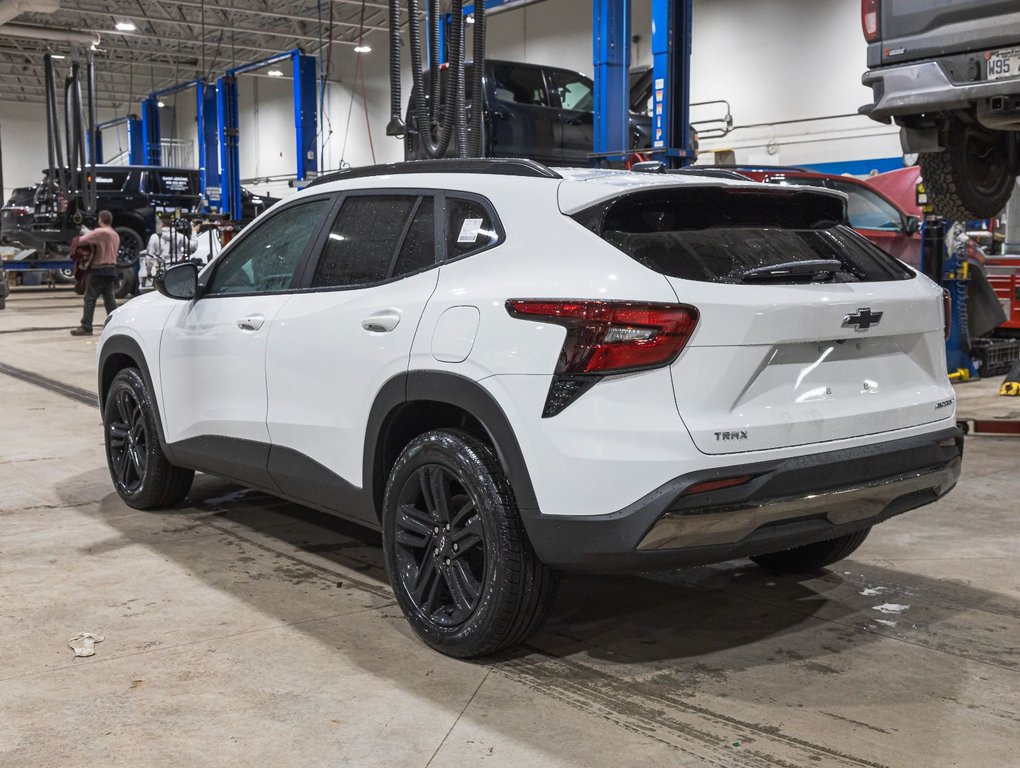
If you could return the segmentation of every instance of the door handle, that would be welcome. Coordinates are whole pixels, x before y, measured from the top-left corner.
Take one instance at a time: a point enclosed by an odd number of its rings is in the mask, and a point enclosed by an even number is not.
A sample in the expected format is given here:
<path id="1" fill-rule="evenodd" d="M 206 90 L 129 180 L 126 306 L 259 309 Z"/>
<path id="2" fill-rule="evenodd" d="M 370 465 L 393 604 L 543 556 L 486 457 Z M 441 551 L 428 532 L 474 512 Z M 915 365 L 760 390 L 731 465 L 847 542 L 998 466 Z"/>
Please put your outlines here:
<path id="1" fill-rule="evenodd" d="M 395 329 L 399 323 L 401 317 L 399 311 L 394 309 L 389 309 L 378 312 L 365 318 L 361 322 L 362 328 L 370 332 L 383 333 L 391 331 Z"/>
<path id="2" fill-rule="evenodd" d="M 244 331 L 254 332 L 259 330 L 265 322 L 264 316 L 258 315 L 254 315 L 239 319 L 235 322 L 238 328 Z"/>

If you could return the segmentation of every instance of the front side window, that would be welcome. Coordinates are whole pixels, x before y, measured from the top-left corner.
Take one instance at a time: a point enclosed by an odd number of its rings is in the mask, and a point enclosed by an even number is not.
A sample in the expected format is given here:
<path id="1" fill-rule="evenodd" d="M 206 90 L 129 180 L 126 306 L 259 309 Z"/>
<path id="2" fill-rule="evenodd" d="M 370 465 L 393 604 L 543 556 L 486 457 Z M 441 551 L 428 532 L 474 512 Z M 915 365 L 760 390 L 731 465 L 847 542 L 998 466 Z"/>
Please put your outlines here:
<path id="1" fill-rule="evenodd" d="M 248 233 L 223 257 L 211 280 L 207 294 L 262 293 L 289 289 L 302 255 L 332 202 L 324 198 L 295 205 L 280 211 Z"/>
<path id="2" fill-rule="evenodd" d="M 435 241 L 434 202 L 432 196 L 404 195 L 381 195 L 377 196 L 352 196 L 345 201 L 327 238 L 312 281 L 312 288 L 335 287 L 352 287 L 377 283 L 435 265 Z"/>
<path id="3" fill-rule="evenodd" d="M 497 242 L 499 234 L 487 209 L 478 201 L 448 195 L 446 204 L 447 218 L 447 242 L 446 255 L 447 259 L 455 259 L 484 249 Z"/>
<path id="4" fill-rule="evenodd" d="M 590 79 L 564 71 L 550 70 L 550 83 L 552 88 L 558 95 L 561 108 L 568 110 L 593 112 L 593 85 Z"/>
<path id="5" fill-rule="evenodd" d="M 493 75 L 495 95 L 498 100 L 504 102 L 538 106 L 550 106 L 544 80 L 542 69 L 525 65 L 499 64 L 493 66 Z"/>

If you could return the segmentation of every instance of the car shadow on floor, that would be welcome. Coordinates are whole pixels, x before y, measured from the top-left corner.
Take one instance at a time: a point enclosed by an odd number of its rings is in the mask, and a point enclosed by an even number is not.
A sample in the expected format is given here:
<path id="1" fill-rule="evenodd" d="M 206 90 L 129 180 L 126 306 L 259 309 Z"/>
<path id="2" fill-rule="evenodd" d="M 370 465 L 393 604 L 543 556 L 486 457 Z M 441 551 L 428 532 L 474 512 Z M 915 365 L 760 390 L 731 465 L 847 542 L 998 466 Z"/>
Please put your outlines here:
<path id="1" fill-rule="evenodd" d="M 739 649 L 741 666 L 773 665 L 793 658 L 773 651 L 785 642 L 797 646 L 796 656 L 804 660 L 831 656 L 850 644 L 857 646 L 890 636 L 936 647 L 928 628 L 942 624 L 937 646 L 974 659 L 1002 661 L 998 630 L 987 632 L 977 641 L 965 631 L 953 633 L 954 616 L 965 611 L 987 613 L 991 627 L 1000 618 L 1015 628 L 1020 620 L 1020 605 L 1006 597 L 961 584 L 849 560 L 810 576 L 774 574 L 743 560 L 707 567 L 637 575 L 564 574 L 555 604 L 543 628 L 521 648 L 501 658 L 510 659 L 530 654 L 559 658 L 578 655 L 629 666 L 725 656 Z M 269 614 L 291 583 L 334 579 L 392 601 L 385 572 L 379 534 L 347 521 L 209 476 L 198 475 L 190 497 L 176 510 L 131 514 L 113 493 L 98 508 L 109 524 L 133 541 L 153 548 Z M 220 548 L 252 537 L 286 565 L 238 589 L 237 581 L 197 567 L 209 554 L 202 548 Z M 181 546 L 174 532 L 183 533 L 205 528 L 216 537 L 198 546 Z M 329 592 L 322 592 L 322 614 L 328 614 Z"/>

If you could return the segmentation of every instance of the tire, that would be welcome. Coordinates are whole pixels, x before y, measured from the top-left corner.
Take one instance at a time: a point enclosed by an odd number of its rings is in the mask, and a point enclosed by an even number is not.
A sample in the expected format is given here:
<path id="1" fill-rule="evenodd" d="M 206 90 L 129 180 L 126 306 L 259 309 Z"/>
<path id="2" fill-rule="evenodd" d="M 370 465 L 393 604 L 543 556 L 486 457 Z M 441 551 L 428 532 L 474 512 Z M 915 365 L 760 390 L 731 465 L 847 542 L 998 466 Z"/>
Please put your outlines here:
<path id="1" fill-rule="evenodd" d="M 53 278 L 55 283 L 60 284 L 70 284 L 74 282 L 74 275 L 72 269 L 58 269 L 53 271 Z"/>
<path id="2" fill-rule="evenodd" d="M 117 265 L 121 267 L 134 267 L 139 261 L 140 254 L 144 247 L 142 236 L 132 229 L 124 226 L 114 228 L 120 238 L 120 247 L 117 257 Z"/>
<path id="3" fill-rule="evenodd" d="M 430 647 L 448 656 L 467 658 L 492 654 L 523 642 L 540 626 L 553 602 L 558 575 L 538 559 L 526 535 L 511 488 L 491 447 L 461 430 L 435 430 L 415 438 L 400 454 L 387 480 L 383 509 L 383 538 L 386 567 L 396 598 L 415 633 Z"/>
<path id="4" fill-rule="evenodd" d="M 128 506 L 143 510 L 164 508 L 175 505 L 185 498 L 191 487 L 195 471 L 174 467 L 167 459 L 160 445 L 156 411 L 151 396 L 139 371 L 135 368 L 125 368 L 118 373 L 112 382 L 103 407 L 103 417 L 106 453 L 108 465 L 115 489 Z"/>
<path id="5" fill-rule="evenodd" d="M 123 267 L 119 269 L 114 286 L 114 293 L 116 298 L 120 299 L 128 297 L 133 291 L 137 277 L 132 267 Z"/>
<path id="6" fill-rule="evenodd" d="M 796 574 L 813 572 L 846 558 L 862 544 L 872 529 L 867 527 L 843 536 L 778 552 L 755 556 L 751 558 L 757 565 L 770 570 Z"/>
<path id="7" fill-rule="evenodd" d="M 945 151 L 938 153 L 921 153 L 919 163 L 928 198 L 935 214 L 954 221 L 963 221 L 988 218 L 998 215 L 1004 208 L 1014 189 L 1017 166 L 1017 140 L 1013 133 L 1005 131 L 991 131 L 976 125 L 969 125 L 955 117 L 950 117 L 947 130 Z"/>

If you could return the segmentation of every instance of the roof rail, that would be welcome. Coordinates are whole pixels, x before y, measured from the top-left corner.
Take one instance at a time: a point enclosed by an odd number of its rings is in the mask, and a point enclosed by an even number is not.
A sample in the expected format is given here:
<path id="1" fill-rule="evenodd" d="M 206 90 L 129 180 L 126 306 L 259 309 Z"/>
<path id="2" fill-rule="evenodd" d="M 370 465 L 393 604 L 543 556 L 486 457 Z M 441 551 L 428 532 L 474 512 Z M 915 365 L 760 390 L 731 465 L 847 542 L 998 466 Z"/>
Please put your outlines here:
<path id="1" fill-rule="evenodd" d="M 325 174 L 316 178 L 305 188 L 332 182 L 394 174 L 451 173 L 478 174 L 491 174 L 556 179 L 563 177 L 545 165 L 528 159 L 478 158 L 470 159 L 440 159 L 409 161 L 356 168 Z"/>

